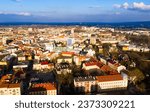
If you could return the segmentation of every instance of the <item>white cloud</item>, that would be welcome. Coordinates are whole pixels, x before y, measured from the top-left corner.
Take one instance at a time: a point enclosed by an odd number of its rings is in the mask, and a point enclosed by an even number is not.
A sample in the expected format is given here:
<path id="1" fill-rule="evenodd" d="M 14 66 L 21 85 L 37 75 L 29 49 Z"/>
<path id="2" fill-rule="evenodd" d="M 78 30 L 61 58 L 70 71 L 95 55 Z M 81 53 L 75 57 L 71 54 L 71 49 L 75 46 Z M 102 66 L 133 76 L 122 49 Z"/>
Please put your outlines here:
<path id="1" fill-rule="evenodd" d="M 150 5 L 146 5 L 142 2 L 138 3 L 139 2 L 134 2 L 132 6 L 132 8 L 142 10 L 150 10 Z"/>
<path id="2" fill-rule="evenodd" d="M 0 14 L 8 15 L 12 15 L 10 14 L 14 15 L 27 16 L 31 16 L 31 13 L 25 12 L 6 12 L 0 11 Z"/>
<path id="3" fill-rule="evenodd" d="M 115 9 L 116 8 L 119 8 L 131 10 L 145 11 L 150 11 L 150 5 L 147 5 L 142 2 L 134 2 L 131 4 L 130 4 L 126 2 L 123 4 L 114 4 Z"/>
<path id="4" fill-rule="evenodd" d="M 126 1 L 122 6 L 123 8 L 128 9 L 129 5 Z"/>
<path id="5" fill-rule="evenodd" d="M 114 4 L 114 7 L 117 8 L 122 8 L 126 9 L 130 6 L 129 5 L 126 1 L 124 4 Z"/>

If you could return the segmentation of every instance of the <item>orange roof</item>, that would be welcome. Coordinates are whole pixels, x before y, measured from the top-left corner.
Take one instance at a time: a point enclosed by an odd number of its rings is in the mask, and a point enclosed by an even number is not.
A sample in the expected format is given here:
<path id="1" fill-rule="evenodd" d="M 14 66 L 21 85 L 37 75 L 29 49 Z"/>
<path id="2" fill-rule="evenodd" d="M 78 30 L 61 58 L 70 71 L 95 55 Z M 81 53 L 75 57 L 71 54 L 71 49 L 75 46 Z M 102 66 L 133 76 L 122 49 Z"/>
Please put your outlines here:
<path id="1" fill-rule="evenodd" d="M 46 55 L 49 56 L 50 56 L 56 52 L 51 52 Z"/>
<path id="2" fill-rule="evenodd" d="M 120 75 L 108 75 L 106 76 L 97 76 L 97 78 L 98 82 L 102 82 L 113 81 L 123 80 L 122 76 Z"/>
<path id="3" fill-rule="evenodd" d="M 62 52 L 62 54 L 68 54 L 73 55 L 75 53 L 73 52 Z"/>
<path id="4" fill-rule="evenodd" d="M 34 88 L 45 88 L 47 90 L 56 90 L 56 86 L 55 88 L 54 84 L 50 83 L 39 83 L 41 84 L 36 84 L 31 87 Z"/>
<path id="5" fill-rule="evenodd" d="M 7 88 L 9 84 L 0 84 L 0 88 Z"/>
<path id="6" fill-rule="evenodd" d="M 89 66 L 98 65 L 96 66 L 101 67 L 103 64 L 100 62 L 88 62 L 84 64 L 86 65 L 84 66 Z"/>
<path id="7" fill-rule="evenodd" d="M 109 74 L 112 75 L 121 75 L 115 70 L 112 71 L 111 70 Z"/>
<path id="8" fill-rule="evenodd" d="M 100 69 L 105 72 L 110 71 L 111 71 L 111 68 L 107 65 L 103 65 Z"/>
<path id="9" fill-rule="evenodd" d="M 5 80 L 10 79 L 10 76 L 6 75 L 5 75 L 3 76 L 2 76 L 1 80 Z"/>
<path id="10" fill-rule="evenodd" d="M 18 84 L 9 84 L 8 88 L 16 88 L 20 87 L 20 83 L 16 83 Z"/>

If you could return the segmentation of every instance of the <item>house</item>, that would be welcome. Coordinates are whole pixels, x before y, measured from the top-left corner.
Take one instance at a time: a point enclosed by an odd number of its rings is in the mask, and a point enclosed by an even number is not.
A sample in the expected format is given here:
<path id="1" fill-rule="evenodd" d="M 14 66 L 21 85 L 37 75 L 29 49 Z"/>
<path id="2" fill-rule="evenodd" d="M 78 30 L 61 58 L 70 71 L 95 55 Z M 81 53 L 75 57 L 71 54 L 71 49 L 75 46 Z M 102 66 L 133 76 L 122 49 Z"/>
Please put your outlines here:
<path id="1" fill-rule="evenodd" d="M 107 59 L 104 57 L 99 57 L 101 62 L 106 65 L 107 65 Z"/>
<path id="2" fill-rule="evenodd" d="M 7 65 L 7 62 L 5 61 L 0 61 L 0 65 Z"/>
<path id="3" fill-rule="evenodd" d="M 57 95 L 57 90 L 55 86 L 55 84 L 51 83 L 41 83 L 37 84 L 33 84 L 30 88 L 29 91 L 29 95 Z"/>
<path id="4" fill-rule="evenodd" d="M 121 65 L 117 62 L 110 60 L 108 62 L 108 66 L 115 70 L 117 70 L 119 74 L 121 71 L 122 70 L 126 70 L 126 67 L 122 65 Z"/>
<path id="5" fill-rule="evenodd" d="M 54 64 L 50 63 L 45 63 L 43 62 L 39 64 L 33 64 L 33 70 L 42 70 L 46 69 L 51 70 L 49 69 L 54 69 Z"/>
<path id="6" fill-rule="evenodd" d="M 84 56 L 74 56 L 74 58 L 73 59 L 76 65 L 79 66 L 81 65 L 83 61 L 87 61 L 91 58 Z"/>
<path id="7" fill-rule="evenodd" d="M 96 85 L 96 77 L 92 76 L 88 76 L 84 77 L 76 77 L 74 78 L 74 82 L 75 92 L 78 93 L 89 93 L 93 92 L 97 90 Z"/>
<path id="8" fill-rule="evenodd" d="M 72 63 L 73 61 L 72 57 L 71 57 L 61 56 L 63 57 L 59 57 L 57 60 L 57 63 L 68 62 L 68 63 Z"/>
<path id="9" fill-rule="evenodd" d="M 16 69 L 19 68 L 17 69 L 26 68 L 29 66 L 27 64 L 23 64 L 21 65 L 15 65 L 14 64 L 13 69 Z"/>
<path id="10" fill-rule="evenodd" d="M 62 52 L 61 54 L 62 56 L 71 57 L 74 55 L 74 52 Z"/>
<path id="11" fill-rule="evenodd" d="M 6 83 L 7 84 L 4 83 L 2 84 L 0 84 L 0 95 L 21 95 L 21 83 L 10 83 L 12 84 Z"/>
<path id="12" fill-rule="evenodd" d="M 7 95 L 7 91 L 8 93 L 7 88 L 9 84 L 0 84 L 0 95 Z"/>
<path id="13" fill-rule="evenodd" d="M 24 56 L 18 56 L 18 61 L 25 61 L 26 59 L 26 57 Z"/>
<path id="14" fill-rule="evenodd" d="M 59 63 L 61 64 L 56 64 L 56 66 L 55 66 L 57 74 L 70 74 L 72 71 L 71 65 L 68 63 Z"/>
<path id="15" fill-rule="evenodd" d="M 90 61 L 91 62 L 87 62 L 83 63 L 83 65 L 82 69 L 88 70 L 93 69 L 100 69 L 101 65 L 102 67 L 103 65 L 100 61 L 96 62 L 98 61 L 94 62 Z"/>
<path id="16" fill-rule="evenodd" d="M 7 94 L 10 95 L 21 95 L 21 83 L 16 83 L 18 84 L 15 83 L 13 84 L 9 84 L 9 85 L 7 89 L 8 90 Z"/>

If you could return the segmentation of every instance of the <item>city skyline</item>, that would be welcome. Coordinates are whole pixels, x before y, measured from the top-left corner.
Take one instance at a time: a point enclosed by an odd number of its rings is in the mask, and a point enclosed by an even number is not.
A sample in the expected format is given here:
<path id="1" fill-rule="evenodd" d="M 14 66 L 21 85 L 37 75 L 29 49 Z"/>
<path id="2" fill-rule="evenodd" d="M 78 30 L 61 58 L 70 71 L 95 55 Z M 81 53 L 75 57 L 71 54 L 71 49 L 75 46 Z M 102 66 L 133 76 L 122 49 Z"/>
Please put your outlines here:
<path id="1" fill-rule="evenodd" d="M 146 0 L 110 0 L 112 1 L 104 0 L 78 0 L 74 1 L 70 0 L 44 0 L 44 2 L 41 0 L 4 0 L 6 1 L 1 1 L 0 8 L 0 21 L 1 23 L 10 22 L 122 22 L 143 21 L 150 21 L 150 1 Z"/>

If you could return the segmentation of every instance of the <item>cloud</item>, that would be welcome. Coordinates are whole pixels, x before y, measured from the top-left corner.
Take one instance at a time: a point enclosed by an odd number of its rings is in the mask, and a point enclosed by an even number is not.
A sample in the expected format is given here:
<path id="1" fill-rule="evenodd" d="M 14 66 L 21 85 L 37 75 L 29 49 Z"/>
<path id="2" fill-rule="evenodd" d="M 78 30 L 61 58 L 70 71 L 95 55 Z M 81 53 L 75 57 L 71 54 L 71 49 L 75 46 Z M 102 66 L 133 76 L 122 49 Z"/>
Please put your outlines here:
<path id="1" fill-rule="evenodd" d="M 150 11 L 150 5 L 147 5 L 142 2 L 134 2 L 131 4 L 130 4 L 126 2 L 123 4 L 114 4 L 115 9 L 116 8 L 120 8 L 130 10 L 144 11 Z"/>
<path id="2" fill-rule="evenodd" d="M 135 2 L 134 2 L 132 7 L 133 9 L 144 10 L 149 10 L 150 12 L 150 5 L 146 5 L 142 2 L 139 3 Z"/>
<path id="3" fill-rule="evenodd" d="M 121 4 L 114 4 L 114 7 L 117 8 L 121 8 L 128 9 L 129 5 L 126 1 L 125 3 L 120 5 Z"/>
<path id="4" fill-rule="evenodd" d="M 0 14 L 7 15 L 14 15 L 27 16 L 31 16 L 31 13 L 27 12 L 0 12 Z"/>

